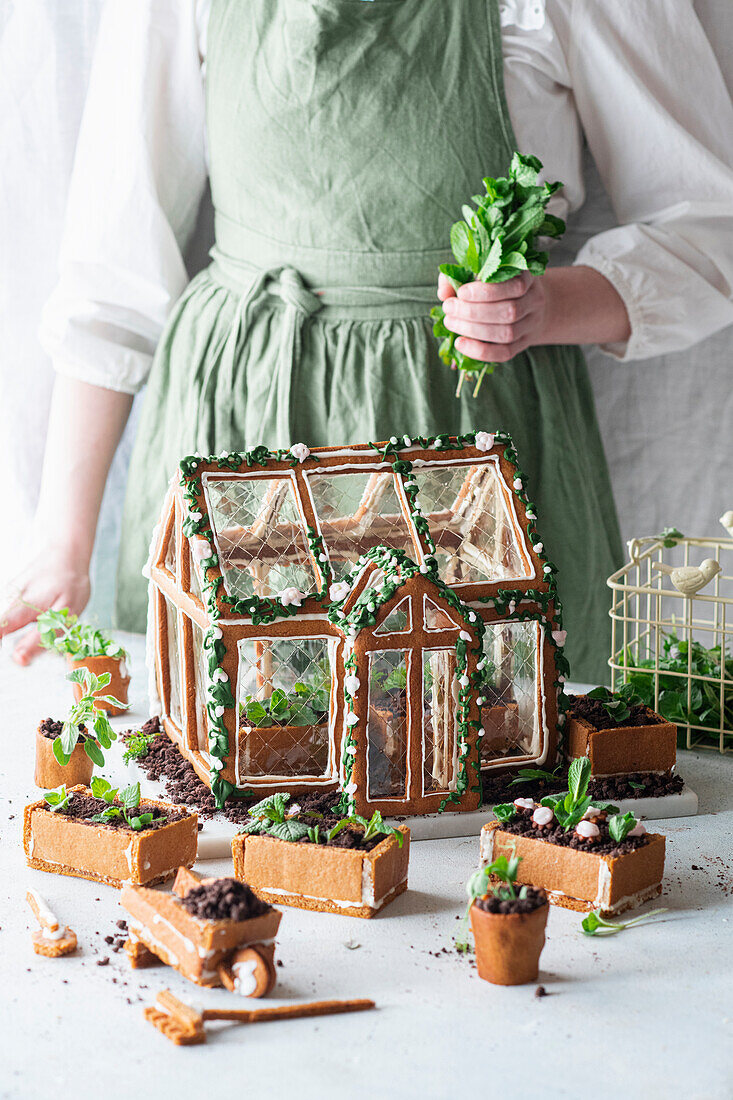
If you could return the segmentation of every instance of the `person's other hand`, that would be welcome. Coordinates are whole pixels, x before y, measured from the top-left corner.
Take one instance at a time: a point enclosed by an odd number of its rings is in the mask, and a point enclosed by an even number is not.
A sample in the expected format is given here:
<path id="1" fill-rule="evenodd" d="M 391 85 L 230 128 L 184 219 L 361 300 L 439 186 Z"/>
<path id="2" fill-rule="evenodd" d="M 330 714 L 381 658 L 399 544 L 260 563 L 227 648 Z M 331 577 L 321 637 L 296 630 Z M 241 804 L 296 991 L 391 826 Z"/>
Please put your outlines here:
<path id="1" fill-rule="evenodd" d="M 526 272 L 502 283 L 469 282 L 461 286 L 457 294 L 445 276 L 439 274 L 438 295 L 443 304 L 446 328 L 458 336 L 455 347 L 469 358 L 488 363 L 507 361 L 528 347 L 544 342 L 542 336 L 546 319 L 546 299 L 542 277 L 536 277 Z"/>
<path id="2" fill-rule="evenodd" d="M 43 549 L 30 561 L 8 587 L 8 593 L 0 604 L 0 640 L 35 621 L 41 610 L 68 608 L 72 613 L 79 614 L 87 604 L 90 593 L 90 582 L 87 570 L 78 566 L 71 555 L 60 552 L 57 545 Z M 41 650 L 39 632 L 34 629 L 23 634 L 14 647 L 13 658 L 20 665 L 28 665 Z"/>

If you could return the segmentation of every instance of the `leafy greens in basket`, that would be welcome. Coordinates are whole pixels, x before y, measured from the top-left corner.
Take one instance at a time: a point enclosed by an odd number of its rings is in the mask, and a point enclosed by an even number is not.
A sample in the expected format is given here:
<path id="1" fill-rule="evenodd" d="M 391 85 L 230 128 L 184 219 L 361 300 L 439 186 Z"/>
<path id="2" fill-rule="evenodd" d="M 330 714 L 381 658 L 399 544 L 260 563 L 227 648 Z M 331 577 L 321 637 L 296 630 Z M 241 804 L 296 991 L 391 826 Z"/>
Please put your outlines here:
<path id="1" fill-rule="evenodd" d="M 450 237 L 455 263 L 440 265 L 440 271 L 457 291 L 462 284 L 474 281 L 502 283 L 528 270 L 533 275 L 542 275 L 547 267 L 548 254 L 536 248 L 537 237 L 559 238 L 565 230 L 565 222 L 544 210 L 552 195 L 563 186 L 560 182 L 540 183 L 538 177 L 543 164 L 535 157 L 514 152 L 508 177 L 483 179 L 485 194 L 471 197 L 477 209 L 463 205 L 463 219 L 452 226 Z M 449 366 L 455 364 L 460 372 L 457 396 L 467 374 L 476 380 L 474 396 L 478 393 L 485 374 L 493 372 L 495 365 L 471 359 L 455 347 L 456 335 L 446 328 L 443 307 L 436 307 L 430 312 L 434 322 L 434 333 L 441 341 L 439 352 L 441 359 Z"/>

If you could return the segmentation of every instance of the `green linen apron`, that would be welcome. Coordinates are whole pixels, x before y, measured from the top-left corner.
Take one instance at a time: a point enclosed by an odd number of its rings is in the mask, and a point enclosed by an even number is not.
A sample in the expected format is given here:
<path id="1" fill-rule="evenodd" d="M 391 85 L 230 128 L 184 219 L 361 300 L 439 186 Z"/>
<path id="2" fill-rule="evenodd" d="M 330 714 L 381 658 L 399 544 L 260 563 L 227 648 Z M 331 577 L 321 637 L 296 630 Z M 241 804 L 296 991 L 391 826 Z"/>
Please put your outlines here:
<path id="1" fill-rule="evenodd" d="M 449 229 L 467 198 L 480 188 L 482 176 L 506 174 L 515 144 L 504 94 L 498 0 L 213 0 L 208 36 L 207 122 L 217 239 L 209 268 L 195 278 L 173 310 L 152 367 L 129 477 L 118 582 L 118 622 L 127 629 L 144 629 L 147 602 L 141 570 L 168 480 L 181 455 L 304 442 L 312 446 L 386 439 L 394 435 L 504 429 L 512 433 L 538 509 L 539 528 L 550 556 L 557 563 L 573 676 L 603 681 L 609 649 L 607 577 L 620 564 L 620 537 L 586 366 L 578 348 L 538 347 L 497 368 L 474 400 L 469 386 L 455 399 L 456 375 L 440 363 L 428 313 L 436 297 L 438 264 L 449 259 Z"/>

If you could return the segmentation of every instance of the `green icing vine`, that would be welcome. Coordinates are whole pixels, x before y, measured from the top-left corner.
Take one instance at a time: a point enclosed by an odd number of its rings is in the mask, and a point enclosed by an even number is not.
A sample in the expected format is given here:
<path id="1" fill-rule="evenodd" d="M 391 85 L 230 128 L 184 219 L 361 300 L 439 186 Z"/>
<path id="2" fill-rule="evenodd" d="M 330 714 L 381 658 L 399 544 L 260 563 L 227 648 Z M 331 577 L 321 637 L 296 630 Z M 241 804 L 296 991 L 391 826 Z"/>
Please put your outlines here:
<path id="1" fill-rule="evenodd" d="M 357 741 L 354 732 L 355 725 L 350 723 L 348 715 L 354 714 L 354 701 L 355 691 L 350 691 L 345 682 L 344 691 L 344 698 L 346 703 L 345 724 L 345 733 L 342 752 L 343 786 L 338 805 L 339 812 L 347 815 L 354 813 L 354 796 L 356 788 L 352 780 Z M 356 677 L 357 671 L 356 655 L 352 650 L 344 660 L 345 679 Z M 357 690 L 360 685 L 355 685 Z"/>

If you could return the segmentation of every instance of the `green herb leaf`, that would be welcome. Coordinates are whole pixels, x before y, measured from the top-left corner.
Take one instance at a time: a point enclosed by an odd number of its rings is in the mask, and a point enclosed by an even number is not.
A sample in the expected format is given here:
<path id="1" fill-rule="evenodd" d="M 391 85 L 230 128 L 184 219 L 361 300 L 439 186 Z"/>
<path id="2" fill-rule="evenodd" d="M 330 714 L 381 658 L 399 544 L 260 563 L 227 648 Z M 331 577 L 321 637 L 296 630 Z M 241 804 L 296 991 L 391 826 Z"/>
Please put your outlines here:
<path id="1" fill-rule="evenodd" d="M 71 753 L 67 754 L 63 750 L 61 738 L 60 736 L 54 739 L 52 743 L 52 750 L 57 762 L 63 766 L 68 765 Z"/>
<path id="2" fill-rule="evenodd" d="M 139 805 L 141 796 L 139 781 L 121 790 L 119 794 L 119 799 L 126 810 L 134 809 Z"/>
<path id="3" fill-rule="evenodd" d="M 608 819 L 609 834 L 618 843 L 622 842 L 628 834 L 637 825 L 637 819 L 633 813 L 629 811 L 623 814 L 616 814 Z"/>
<path id="4" fill-rule="evenodd" d="M 581 928 L 584 934 L 591 936 L 606 936 L 616 934 L 626 929 L 645 922 L 655 916 L 669 911 L 665 908 L 658 908 L 625 922 L 615 922 L 609 921 L 602 917 L 600 910 L 596 910 L 588 914 L 581 923 Z"/>
<path id="5" fill-rule="evenodd" d="M 493 808 L 493 812 L 496 818 L 501 822 L 509 821 L 517 814 L 517 809 L 513 803 L 497 804 Z"/>
<path id="6" fill-rule="evenodd" d="M 302 823 L 292 818 L 288 818 L 281 822 L 272 824 L 268 829 L 269 835 L 273 836 L 284 841 L 295 842 L 308 835 L 308 827 Z"/>
<path id="7" fill-rule="evenodd" d="M 569 793 L 574 803 L 578 802 L 585 795 L 591 775 L 591 765 L 590 760 L 586 757 L 578 757 L 571 762 L 568 775 L 568 785 Z"/>
<path id="8" fill-rule="evenodd" d="M 64 785 L 56 789 L 45 792 L 43 797 L 50 809 L 54 812 L 62 812 L 68 805 L 73 797 L 72 793 L 68 792 L 66 786 Z"/>
<path id="9" fill-rule="evenodd" d="M 92 738 L 87 738 L 84 742 L 84 750 L 87 756 L 99 767 L 103 767 L 105 761 L 104 756 L 97 742 Z"/>

